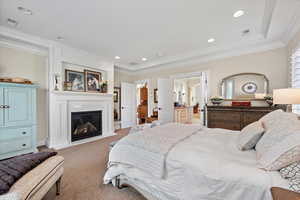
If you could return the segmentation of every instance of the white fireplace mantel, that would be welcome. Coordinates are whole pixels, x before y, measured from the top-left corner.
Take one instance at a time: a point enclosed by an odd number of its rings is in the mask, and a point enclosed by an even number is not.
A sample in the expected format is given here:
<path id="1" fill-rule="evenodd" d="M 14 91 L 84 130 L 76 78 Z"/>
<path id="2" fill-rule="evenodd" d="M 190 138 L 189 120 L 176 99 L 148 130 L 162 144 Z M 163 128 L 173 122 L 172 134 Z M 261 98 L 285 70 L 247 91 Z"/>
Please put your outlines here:
<path id="1" fill-rule="evenodd" d="M 89 93 L 78 92 L 58 91 L 53 91 L 49 93 L 54 104 L 53 109 L 49 111 L 51 113 L 48 142 L 48 146 L 51 148 L 58 149 L 65 148 L 74 145 L 92 141 L 106 137 L 114 135 L 113 126 L 113 94 Z M 71 142 L 71 112 L 90 111 L 94 111 L 97 110 L 102 110 L 102 136 L 93 137 L 91 138 L 74 142 Z"/>

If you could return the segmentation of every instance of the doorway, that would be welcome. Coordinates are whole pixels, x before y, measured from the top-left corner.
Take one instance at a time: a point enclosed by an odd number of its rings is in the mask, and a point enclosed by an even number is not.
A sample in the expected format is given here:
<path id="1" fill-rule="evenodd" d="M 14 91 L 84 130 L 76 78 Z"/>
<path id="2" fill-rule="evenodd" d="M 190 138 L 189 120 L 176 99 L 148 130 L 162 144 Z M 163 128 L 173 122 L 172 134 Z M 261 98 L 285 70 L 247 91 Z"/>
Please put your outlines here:
<path id="1" fill-rule="evenodd" d="M 174 102 L 175 122 L 181 123 L 194 124 L 205 124 L 205 116 L 204 109 L 207 102 L 208 86 L 207 75 L 204 71 L 200 73 L 190 74 L 182 76 L 174 77 Z"/>
<path id="2" fill-rule="evenodd" d="M 143 124 L 147 122 L 148 114 L 148 85 L 147 81 L 138 81 L 136 85 L 136 97 L 137 115 L 136 113 L 137 120 L 137 124 Z"/>

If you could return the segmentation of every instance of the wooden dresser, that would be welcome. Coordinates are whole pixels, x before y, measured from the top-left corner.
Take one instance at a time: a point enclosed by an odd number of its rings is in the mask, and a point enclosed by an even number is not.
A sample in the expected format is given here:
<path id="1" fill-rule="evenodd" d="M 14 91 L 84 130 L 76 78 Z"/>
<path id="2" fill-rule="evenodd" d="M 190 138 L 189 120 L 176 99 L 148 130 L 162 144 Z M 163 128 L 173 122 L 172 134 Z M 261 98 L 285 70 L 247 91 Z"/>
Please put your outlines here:
<path id="1" fill-rule="evenodd" d="M 268 113 L 275 110 L 281 108 L 273 107 L 244 107 L 222 106 L 208 106 L 206 107 L 207 113 L 207 124 L 209 128 L 221 128 L 233 130 L 240 130 L 242 129 L 249 124 L 259 120 L 262 117 Z"/>

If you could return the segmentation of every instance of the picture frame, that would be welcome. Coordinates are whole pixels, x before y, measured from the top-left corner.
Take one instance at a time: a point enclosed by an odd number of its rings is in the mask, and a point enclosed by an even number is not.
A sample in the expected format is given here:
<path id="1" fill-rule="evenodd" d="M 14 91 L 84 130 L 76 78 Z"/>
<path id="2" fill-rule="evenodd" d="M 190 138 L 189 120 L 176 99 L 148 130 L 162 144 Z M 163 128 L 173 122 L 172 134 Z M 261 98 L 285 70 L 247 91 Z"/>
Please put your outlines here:
<path id="1" fill-rule="evenodd" d="M 116 121 L 120 121 L 121 119 L 121 88 L 119 87 L 114 87 L 114 109 L 115 111 L 114 116 L 114 120 Z"/>
<path id="2" fill-rule="evenodd" d="M 158 88 L 154 89 L 154 103 L 158 103 L 158 89 L 156 89 Z"/>
<path id="3" fill-rule="evenodd" d="M 70 82 L 72 84 L 72 88 L 71 91 L 78 92 L 84 92 L 85 90 L 85 77 L 83 72 L 73 70 L 65 69 L 65 82 Z"/>
<path id="4" fill-rule="evenodd" d="M 102 73 L 100 72 L 88 70 L 84 70 L 85 80 L 85 91 L 88 92 L 95 92 L 93 93 L 101 92 L 100 89 L 100 84 L 102 80 Z"/>

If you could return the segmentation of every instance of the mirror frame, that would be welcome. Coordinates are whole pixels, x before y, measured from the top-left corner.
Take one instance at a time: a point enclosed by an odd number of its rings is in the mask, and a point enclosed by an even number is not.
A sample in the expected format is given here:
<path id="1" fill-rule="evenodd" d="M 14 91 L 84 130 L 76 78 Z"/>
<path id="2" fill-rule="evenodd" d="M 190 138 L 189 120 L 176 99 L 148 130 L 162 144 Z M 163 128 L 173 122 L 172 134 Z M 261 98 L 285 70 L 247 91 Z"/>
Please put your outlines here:
<path id="1" fill-rule="evenodd" d="M 270 91 L 269 85 L 270 87 L 269 80 L 266 76 L 266 75 L 258 73 L 253 73 L 249 72 L 247 73 L 240 73 L 231 75 L 224 78 L 222 80 L 219 86 L 219 91 L 220 97 L 221 95 L 223 99 L 222 93 L 222 87 L 225 81 L 229 79 L 237 76 L 246 75 L 253 75 L 260 76 L 264 78 L 266 82 L 266 85 L 267 89 L 266 94 L 269 94 L 269 89 Z M 252 100 L 260 101 L 264 101 L 264 99 L 248 98 L 250 99 L 224 99 L 226 101 L 235 101 L 235 100 L 239 101 L 243 100 L 248 101 L 254 101 Z"/>

